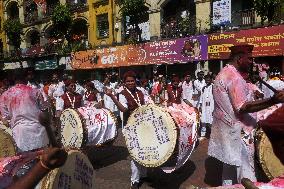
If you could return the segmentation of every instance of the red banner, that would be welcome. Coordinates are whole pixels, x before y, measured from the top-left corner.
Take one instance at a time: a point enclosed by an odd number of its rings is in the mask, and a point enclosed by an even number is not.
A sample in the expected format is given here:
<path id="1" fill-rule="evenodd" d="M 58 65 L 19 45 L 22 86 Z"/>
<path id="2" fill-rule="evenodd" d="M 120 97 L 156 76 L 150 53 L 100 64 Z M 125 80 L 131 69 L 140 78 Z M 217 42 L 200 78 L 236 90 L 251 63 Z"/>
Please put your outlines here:
<path id="1" fill-rule="evenodd" d="M 284 25 L 275 26 L 271 27 L 255 29 L 246 30 L 242 30 L 238 32 L 228 32 L 208 35 L 208 59 L 228 59 L 230 54 L 229 47 L 236 45 L 249 44 L 254 46 L 253 57 L 266 56 L 282 56 L 284 53 Z"/>

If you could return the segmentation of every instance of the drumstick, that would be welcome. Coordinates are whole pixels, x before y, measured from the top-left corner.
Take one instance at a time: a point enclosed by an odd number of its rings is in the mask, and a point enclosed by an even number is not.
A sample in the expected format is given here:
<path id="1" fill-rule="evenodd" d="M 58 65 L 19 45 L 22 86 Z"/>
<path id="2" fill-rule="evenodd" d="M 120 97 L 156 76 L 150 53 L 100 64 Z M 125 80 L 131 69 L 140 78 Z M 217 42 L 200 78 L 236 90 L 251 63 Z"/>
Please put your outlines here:
<path id="1" fill-rule="evenodd" d="M 259 82 L 263 84 L 268 88 L 275 93 L 277 93 L 277 90 L 266 82 L 259 77 L 260 76 L 255 75 L 254 78 L 259 81 Z"/>
<path id="2" fill-rule="evenodd" d="M 243 178 L 242 180 L 241 178 L 241 183 L 245 188 L 246 189 L 259 189 L 259 188 L 255 186 L 253 182 L 249 179 L 247 178 Z"/>

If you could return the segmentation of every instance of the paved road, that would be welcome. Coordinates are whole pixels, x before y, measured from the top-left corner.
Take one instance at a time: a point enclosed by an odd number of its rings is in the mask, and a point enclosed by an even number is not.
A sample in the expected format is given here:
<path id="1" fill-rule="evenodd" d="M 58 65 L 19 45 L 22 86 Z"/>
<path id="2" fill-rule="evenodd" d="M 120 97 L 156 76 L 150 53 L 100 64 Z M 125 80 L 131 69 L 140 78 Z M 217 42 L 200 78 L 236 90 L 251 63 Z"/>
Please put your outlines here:
<path id="1" fill-rule="evenodd" d="M 142 184 L 141 189 L 149 189 L 153 188 L 158 189 L 167 189 L 190 188 L 192 185 L 201 187 L 212 186 L 217 186 L 216 180 L 219 180 L 218 176 L 220 172 L 220 167 L 216 166 L 216 161 L 207 157 L 207 151 L 208 141 L 206 140 L 200 143 L 193 153 L 186 165 L 175 172 L 171 174 L 164 173 L 158 168 L 148 170 L 148 175 L 151 180 Z M 130 167 L 130 159 L 120 128 L 118 136 L 113 145 L 104 148 L 94 149 L 88 153 L 96 171 L 96 189 L 126 189 L 130 188 L 130 176 L 131 172 Z"/>

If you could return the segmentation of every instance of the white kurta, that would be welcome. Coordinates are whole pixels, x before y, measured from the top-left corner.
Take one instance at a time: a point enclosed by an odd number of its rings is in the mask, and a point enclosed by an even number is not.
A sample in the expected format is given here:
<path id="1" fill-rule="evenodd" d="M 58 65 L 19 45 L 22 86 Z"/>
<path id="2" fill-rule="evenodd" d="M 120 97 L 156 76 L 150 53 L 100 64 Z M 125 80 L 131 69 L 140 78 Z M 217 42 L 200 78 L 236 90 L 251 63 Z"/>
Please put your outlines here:
<path id="1" fill-rule="evenodd" d="M 55 99 L 62 96 L 64 94 L 65 86 L 64 82 L 60 82 L 56 84 L 51 84 L 49 87 L 48 92 L 48 96 L 55 98 Z"/>
<path id="2" fill-rule="evenodd" d="M 271 80 L 271 79 L 266 82 L 273 87 L 278 90 L 283 90 L 284 88 L 284 82 L 280 80 Z M 263 84 L 262 89 L 264 93 L 264 98 L 269 98 L 273 96 L 274 94 L 274 92 L 269 89 L 264 85 Z"/>
<path id="3" fill-rule="evenodd" d="M 47 146 L 49 142 L 45 127 L 40 124 L 38 118 L 42 104 L 43 104 L 41 94 L 39 90 L 32 88 L 26 85 L 18 84 L 4 92 L 0 98 L 0 108 L 2 115 L 11 120 L 11 126 L 13 134 L 13 137 L 20 152 L 21 151 L 27 151 L 36 149 L 41 148 Z"/>
<path id="4" fill-rule="evenodd" d="M 247 101 L 248 91 L 246 82 L 233 65 L 228 65 L 223 68 L 217 76 L 213 88 L 214 106 L 212 127 L 208 150 L 208 155 L 216 158 L 224 163 L 231 165 L 240 166 L 242 163 L 241 157 L 242 143 L 241 134 L 242 124 L 238 118 L 239 115 L 237 113 L 245 102 Z"/>
<path id="5" fill-rule="evenodd" d="M 212 124 L 213 120 L 213 113 L 212 115 L 214 108 L 214 102 L 212 88 L 213 88 L 213 84 L 212 84 L 208 86 L 205 86 L 203 91 L 202 92 L 200 99 L 201 109 L 201 123 L 207 123 Z"/>
<path id="6" fill-rule="evenodd" d="M 204 79 L 201 81 L 197 79 L 197 81 L 196 79 L 193 83 L 194 87 L 194 93 L 192 94 L 197 95 L 202 93 L 203 86 L 204 87 L 206 84 Z M 200 95 L 199 98 L 198 97 L 195 101 L 194 99 L 194 104 L 193 104 L 196 108 L 198 104 L 200 99 Z"/>
<path id="7" fill-rule="evenodd" d="M 182 84 L 182 99 L 184 100 L 188 100 L 193 106 L 194 104 L 194 102 L 192 98 L 193 93 L 194 93 L 192 84 L 191 80 L 188 84 L 185 80 Z M 182 103 L 185 103 L 183 100 Z"/>

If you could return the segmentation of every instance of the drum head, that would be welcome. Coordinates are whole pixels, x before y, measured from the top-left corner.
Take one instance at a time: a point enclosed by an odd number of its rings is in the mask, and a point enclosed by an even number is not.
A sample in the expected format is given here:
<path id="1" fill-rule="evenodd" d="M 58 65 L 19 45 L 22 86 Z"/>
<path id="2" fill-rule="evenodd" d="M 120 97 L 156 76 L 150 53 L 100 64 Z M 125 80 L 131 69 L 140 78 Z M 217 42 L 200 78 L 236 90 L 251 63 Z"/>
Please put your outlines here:
<path id="1" fill-rule="evenodd" d="M 124 127 L 123 132 L 126 142 L 127 147 L 133 159 L 137 161 L 140 164 L 146 167 L 157 167 L 161 165 L 167 161 L 173 153 L 176 145 L 177 137 L 177 130 L 174 120 L 166 110 L 154 105 L 145 105 L 138 108 L 133 112 L 129 118 L 126 126 Z"/>
<path id="2" fill-rule="evenodd" d="M 81 148 L 84 142 L 85 137 L 84 136 L 84 131 L 83 124 L 81 120 L 81 118 L 79 114 L 76 110 L 71 109 L 67 109 L 63 111 L 60 117 L 61 125 L 61 140 L 62 144 L 64 147 Z"/>
<path id="3" fill-rule="evenodd" d="M 59 189 L 63 188 L 74 189 L 91 189 L 95 188 L 94 176 L 95 172 L 92 165 L 87 156 L 79 151 L 75 150 L 72 150 L 68 152 L 68 156 L 66 161 L 64 165 L 62 167 L 52 170 L 46 177 L 45 176 L 41 182 L 41 189 Z"/>
<path id="4" fill-rule="evenodd" d="M 271 180 L 284 174 L 284 166 L 280 161 L 275 155 L 271 144 L 268 138 L 265 133 L 261 130 L 259 130 L 258 133 L 259 140 L 258 151 L 258 155 L 260 163 L 261 166 L 265 173 L 268 177 Z"/>
<path id="5" fill-rule="evenodd" d="M 2 129 L 0 129 L 0 140 L 1 138 L 0 145 L 0 158 L 8 157 L 11 156 L 15 156 L 16 152 L 16 147 L 15 142 L 12 137 L 9 133 Z"/>

